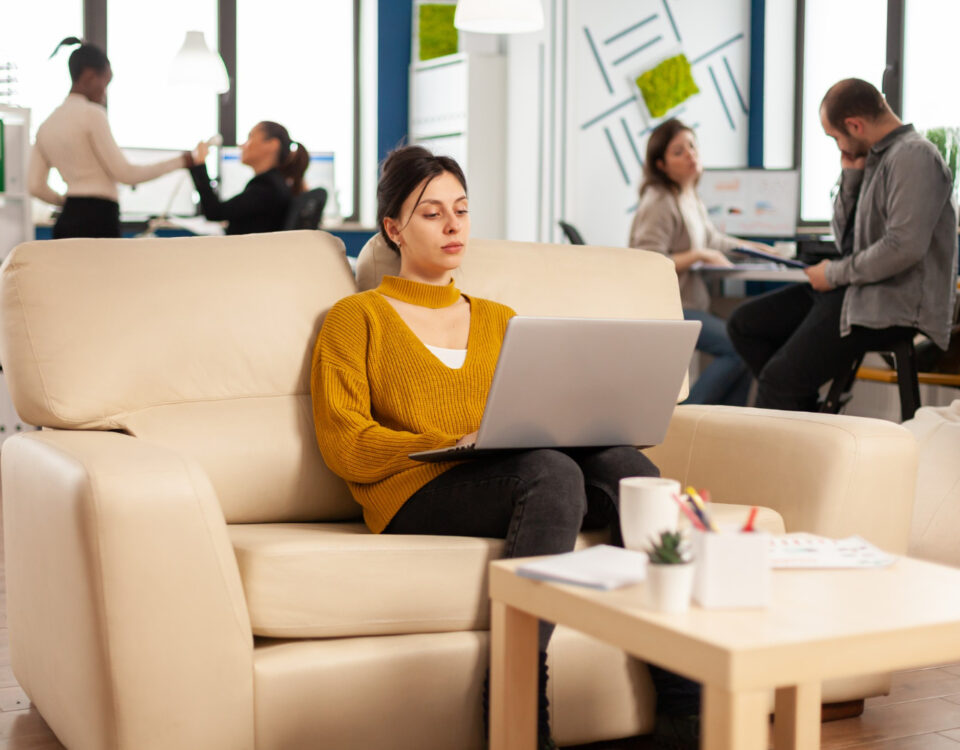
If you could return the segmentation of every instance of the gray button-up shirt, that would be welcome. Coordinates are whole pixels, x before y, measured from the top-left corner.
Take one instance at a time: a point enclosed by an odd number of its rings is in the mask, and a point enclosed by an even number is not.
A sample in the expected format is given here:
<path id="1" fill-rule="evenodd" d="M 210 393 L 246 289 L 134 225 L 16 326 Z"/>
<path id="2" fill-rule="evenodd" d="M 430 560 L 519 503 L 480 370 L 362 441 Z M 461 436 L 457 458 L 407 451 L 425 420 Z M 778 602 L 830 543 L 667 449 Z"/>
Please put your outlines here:
<path id="1" fill-rule="evenodd" d="M 910 125 L 902 125 L 873 146 L 867 156 L 864 170 L 844 169 L 839 190 L 834 203 L 833 232 L 839 246 L 849 221 L 854 220 L 853 253 L 826 265 L 826 278 L 833 287 L 846 286 L 840 321 L 842 335 L 848 335 L 852 324 L 877 329 L 903 325 L 919 329 L 944 350 L 948 345 L 956 292 L 958 266 L 957 205 L 953 196 L 950 172 L 934 146 Z"/>

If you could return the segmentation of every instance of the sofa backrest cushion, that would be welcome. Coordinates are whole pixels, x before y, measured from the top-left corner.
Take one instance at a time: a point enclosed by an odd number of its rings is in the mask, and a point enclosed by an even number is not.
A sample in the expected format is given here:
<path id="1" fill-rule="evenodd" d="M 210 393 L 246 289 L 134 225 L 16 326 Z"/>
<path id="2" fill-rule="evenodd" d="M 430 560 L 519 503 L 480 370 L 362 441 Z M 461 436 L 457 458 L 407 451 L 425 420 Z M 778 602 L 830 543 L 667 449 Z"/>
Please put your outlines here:
<path id="1" fill-rule="evenodd" d="M 522 242 L 471 238 L 462 266 L 455 274 L 457 284 L 464 292 L 507 304 L 523 315 L 666 319 L 683 319 L 675 265 L 662 254 L 637 249 Z M 376 235 L 362 248 L 357 265 L 357 280 L 360 291 L 376 287 L 384 275 L 395 275 L 399 270 L 399 257 Z"/>
<path id="2" fill-rule="evenodd" d="M 326 469 L 316 445 L 310 414 L 309 375 L 313 347 L 324 313 L 339 299 L 357 290 L 340 240 L 322 231 L 303 231 L 241 236 L 119 240 L 90 239 L 32 242 L 17 247 L 4 263 L 0 283 L 0 359 L 19 416 L 31 424 L 70 429 L 120 430 L 183 450 L 200 460 L 212 479 L 229 522 L 355 518 L 358 512 L 343 482 Z"/>

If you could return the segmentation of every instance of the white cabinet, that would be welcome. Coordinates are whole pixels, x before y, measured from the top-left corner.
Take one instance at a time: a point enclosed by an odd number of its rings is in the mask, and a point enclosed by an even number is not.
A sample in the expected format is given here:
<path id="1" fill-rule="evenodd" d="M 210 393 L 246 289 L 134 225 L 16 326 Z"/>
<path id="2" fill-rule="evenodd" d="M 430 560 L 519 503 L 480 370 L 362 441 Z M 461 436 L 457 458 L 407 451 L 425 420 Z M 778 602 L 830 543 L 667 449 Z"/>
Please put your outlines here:
<path id="1" fill-rule="evenodd" d="M 3 123 L 3 153 L 4 185 L 0 195 L 0 260 L 6 257 L 12 248 L 25 241 L 34 239 L 34 227 L 32 217 L 32 202 L 27 189 L 27 167 L 29 154 L 30 109 L 0 105 L 0 119 Z"/>
<path id="2" fill-rule="evenodd" d="M 32 200 L 28 193 L 26 176 L 29 152 L 30 109 L 0 105 L 0 119 L 3 123 L 3 150 L 4 188 L 0 193 L 0 259 L 5 258 L 16 245 L 34 238 L 34 227 L 32 217 Z M 15 411 L 6 386 L 5 377 L 0 370 L 0 443 L 11 435 L 34 428 L 23 423 Z"/>
<path id="3" fill-rule="evenodd" d="M 411 143 L 425 146 L 435 153 L 454 157 L 463 169 L 468 183 L 472 235 L 491 239 L 505 239 L 506 107 L 506 61 L 504 56 L 460 53 L 413 64 L 411 68 L 409 133 Z"/>

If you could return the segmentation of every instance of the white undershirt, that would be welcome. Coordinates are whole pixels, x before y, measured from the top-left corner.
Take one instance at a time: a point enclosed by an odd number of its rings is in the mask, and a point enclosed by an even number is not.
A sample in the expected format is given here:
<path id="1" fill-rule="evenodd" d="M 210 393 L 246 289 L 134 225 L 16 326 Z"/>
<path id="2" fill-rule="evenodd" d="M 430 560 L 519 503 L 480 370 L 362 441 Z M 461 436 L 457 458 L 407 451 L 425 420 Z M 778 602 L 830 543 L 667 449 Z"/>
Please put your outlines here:
<path id="1" fill-rule="evenodd" d="M 464 364 L 467 352 L 467 349 L 455 349 L 433 346 L 428 344 L 424 344 L 429 351 L 448 367 L 452 369 L 460 369 Z"/>

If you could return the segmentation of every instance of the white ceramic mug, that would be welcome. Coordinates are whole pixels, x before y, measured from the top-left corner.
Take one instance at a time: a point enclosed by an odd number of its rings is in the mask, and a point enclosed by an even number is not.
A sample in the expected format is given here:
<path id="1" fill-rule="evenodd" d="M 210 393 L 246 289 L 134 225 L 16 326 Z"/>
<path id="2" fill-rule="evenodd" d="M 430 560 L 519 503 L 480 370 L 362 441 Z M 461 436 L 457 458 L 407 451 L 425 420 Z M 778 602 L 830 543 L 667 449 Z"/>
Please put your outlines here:
<path id="1" fill-rule="evenodd" d="M 652 477 L 629 477 L 619 480 L 619 507 L 621 531 L 626 549 L 646 552 L 654 539 L 663 531 L 677 531 L 679 517 L 679 507 L 672 496 L 681 494 L 680 482 L 671 479 Z"/>

